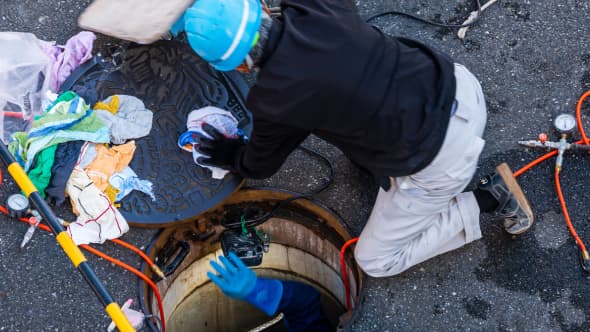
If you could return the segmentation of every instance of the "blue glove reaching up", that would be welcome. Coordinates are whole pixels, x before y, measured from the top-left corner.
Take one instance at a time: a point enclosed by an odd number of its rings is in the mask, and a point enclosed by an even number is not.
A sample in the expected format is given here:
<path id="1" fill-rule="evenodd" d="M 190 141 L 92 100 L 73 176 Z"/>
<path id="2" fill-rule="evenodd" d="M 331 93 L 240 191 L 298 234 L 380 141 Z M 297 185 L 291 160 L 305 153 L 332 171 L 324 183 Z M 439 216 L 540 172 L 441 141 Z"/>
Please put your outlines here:
<path id="1" fill-rule="evenodd" d="M 217 271 L 218 275 L 208 272 L 207 275 L 223 292 L 226 295 L 233 298 L 246 301 L 260 309 L 270 316 L 274 315 L 276 312 L 282 297 L 283 287 L 282 283 L 278 280 L 262 278 L 258 278 L 254 272 L 249 268 L 231 251 L 228 257 L 220 256 L 219 259 L 224 266 L 219 265 L 216 261 L 210 261 L 211 266 Z"/>

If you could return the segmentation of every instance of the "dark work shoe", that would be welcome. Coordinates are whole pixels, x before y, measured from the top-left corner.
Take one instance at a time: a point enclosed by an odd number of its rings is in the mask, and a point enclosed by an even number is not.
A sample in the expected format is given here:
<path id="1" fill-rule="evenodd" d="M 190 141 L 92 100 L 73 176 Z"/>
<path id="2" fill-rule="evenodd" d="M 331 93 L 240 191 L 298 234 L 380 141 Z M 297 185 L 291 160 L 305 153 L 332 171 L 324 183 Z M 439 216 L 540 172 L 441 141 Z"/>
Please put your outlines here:
<path id="1" fill-rule="evenodd" d="M 512 172 L 506 163 L 503 163 L 497 167 L 495 172 L 482 178 L 478 184 L 478 189 L 489 192 L 499 203 L 495 211 L 504 221 L 504 229 L 511 234 L 521 234 L 531 228 L 534 220 L 533 212 L 527 199 L 519 185 L 514 177 Z"/>

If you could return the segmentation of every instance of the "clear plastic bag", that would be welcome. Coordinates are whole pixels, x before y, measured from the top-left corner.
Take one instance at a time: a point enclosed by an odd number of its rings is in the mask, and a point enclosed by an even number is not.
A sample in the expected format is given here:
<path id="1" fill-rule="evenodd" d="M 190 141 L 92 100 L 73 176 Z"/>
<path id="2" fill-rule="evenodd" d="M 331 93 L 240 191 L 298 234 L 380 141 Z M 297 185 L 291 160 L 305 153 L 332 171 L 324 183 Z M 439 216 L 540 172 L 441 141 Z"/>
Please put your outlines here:
<path id="1" fill-rule="evenodd" d="M 27 130 L 34 116 L 43 113 L 45 95 L 48 90 L 48 80 L 51 64 L 49 57 L 43 51 L 43 47 L 50 44 L 38 39 L 32 33 L 6 32 L 0 32 L 0 137 L 6 145 L 11 134 L 17 131 Z"/>

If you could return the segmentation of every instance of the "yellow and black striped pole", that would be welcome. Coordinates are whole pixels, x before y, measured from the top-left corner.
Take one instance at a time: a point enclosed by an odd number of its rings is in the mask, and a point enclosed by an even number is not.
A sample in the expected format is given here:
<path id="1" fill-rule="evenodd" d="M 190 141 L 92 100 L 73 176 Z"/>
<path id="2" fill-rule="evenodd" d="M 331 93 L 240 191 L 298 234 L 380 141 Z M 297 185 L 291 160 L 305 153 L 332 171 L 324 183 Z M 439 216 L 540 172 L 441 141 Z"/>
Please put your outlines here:
<path id="1" fill-rule="evenodd" d="M 73 264 L 78 270 L 92 289 L 105 309 L 107 313 L 121 332 L 136 331 L 130 323 L 119 305 L 115 303 L 101 281 L 89 265 L 84 255 L 62 226 L 53 212 L 38 192 L 36 188 L 22 168 L 15 160 L 4 144 L 0 142 L 0 157 L 7 166 L 8 171 L 19 187 L 31 201 L 33 206 L 48 223 L 58 242 Z"/>

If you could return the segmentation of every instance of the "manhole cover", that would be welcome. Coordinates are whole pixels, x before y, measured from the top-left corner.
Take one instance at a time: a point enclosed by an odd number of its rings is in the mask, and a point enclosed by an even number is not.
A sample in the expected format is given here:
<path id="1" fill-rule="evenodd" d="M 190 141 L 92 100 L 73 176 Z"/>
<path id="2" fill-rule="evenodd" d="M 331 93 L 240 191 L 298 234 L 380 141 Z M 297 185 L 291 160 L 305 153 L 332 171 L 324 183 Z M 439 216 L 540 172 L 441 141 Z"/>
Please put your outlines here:
<path id="1" fill-rule="evenodd" d="M 108 64 L 94 66 L 82 74 L 74 73 L 75 82 L 70 89 L 81 93 L 97 91 L 99 101 L 113 94 L 125 94 L 139 97 L 154 114 L 152 131 L 149 136 L 136 140 L 137 147 L 131 166 L 140 178 L 152 181 L 154 185 L 155 201 L 143 193 L 133 192 L 122 201 L 120 210 L 130 223 L 142 226 L 161 226 L 168 223 L 190 219 L 215 206 L 239 188 L 243 180 L 239 175 L 229 174 L 222 180 L 212 179 L 210 171 L 194 164 L 191 154 L 177 148 L 177 137 L 186 130 L 186 117 L 192 110 L 210 105 L 231 111 L 239 121 L 239 125 L 248 135 L 251 131 L 251 117 L 244 105 L 248 87 L 244 79 L 237 73 L 220 73 L 215 71 L 196 55 L 186 44 L 168 41 L 149 45 L 131 45 L 118 56 L 119 65 Z M 65 86 L 72 86 L 66 82 Z"/>

